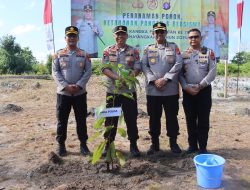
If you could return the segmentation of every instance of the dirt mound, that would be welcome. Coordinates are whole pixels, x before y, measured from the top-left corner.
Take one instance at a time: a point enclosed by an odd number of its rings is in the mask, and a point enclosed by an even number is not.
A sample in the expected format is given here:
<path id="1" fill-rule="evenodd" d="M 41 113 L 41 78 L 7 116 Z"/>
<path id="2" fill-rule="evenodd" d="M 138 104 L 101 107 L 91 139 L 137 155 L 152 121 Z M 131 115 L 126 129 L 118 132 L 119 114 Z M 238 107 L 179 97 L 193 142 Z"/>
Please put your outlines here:
<path id="1" fill-rule="evenodd" d="M 147 185 L 153 184 L 152 181 L 158 181 L 164 184 L 164 183 L 178 180 L 180 176 L 188 176 L 193 175 L 195 169 L 192 158 L 189 156 L 184 155 L 178 156 L 165 151 L 161 151 L 157 154 L 146 158 L 133 159 L 129 158 L 123 168 L 120 168 L 116 163 L 114 166 L 114 170 L 110 172 L 107 172 L 106 167 L 106 163 L 101 162 L 96 165 L 91 165 L 91 163 L 84 161 L 65 160 L 62 164 L 58 165 L 51 162 L 46 163 L 35 169 L 31 172 L 30 179 L 31 180 L 44 189 L 54 189 L 52 188 L 61 189 L 61 188 L 68 189 L 94 189 L 99 190 L 114 189 L 134 189 L 134 188 L 138 189 L 143 188 Z M 63 185 L 60 183 L 63 182 Z"/>
<path id="2" fill-rule="evenodd" d="M 0 107 L 0 113 L 6 113 L 15 112 L 19 112 L 23 110 L 23 108 L 19 106 L 12 104 L 8 104 L 5 106 Z"/>

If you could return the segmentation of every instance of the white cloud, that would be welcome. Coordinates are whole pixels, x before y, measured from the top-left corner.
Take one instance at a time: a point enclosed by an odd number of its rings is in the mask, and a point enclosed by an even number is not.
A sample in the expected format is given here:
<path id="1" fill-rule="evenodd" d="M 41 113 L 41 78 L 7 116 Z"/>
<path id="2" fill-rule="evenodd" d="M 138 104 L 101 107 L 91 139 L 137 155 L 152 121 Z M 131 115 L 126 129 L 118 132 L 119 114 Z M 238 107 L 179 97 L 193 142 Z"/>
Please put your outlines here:
<path id="1" fill-rule="evenodd" d="M 27 33 L 35 31 L 40 31 L 41 29 L 41 27 L 36 27 L 35 25 L 27 24 L 26 25 L 22 25 L 16 26 L 16 27 L 12 29 L 10 33 L 13 35 L 19 35 L 25 33 Z"/>
<path id="2" fill-rule="evenodd" d="M 26 5 L 26 9 L 33 9 L 35 6 L 37 2 L 37 0 L 31 0 L 27 6 Z"/>

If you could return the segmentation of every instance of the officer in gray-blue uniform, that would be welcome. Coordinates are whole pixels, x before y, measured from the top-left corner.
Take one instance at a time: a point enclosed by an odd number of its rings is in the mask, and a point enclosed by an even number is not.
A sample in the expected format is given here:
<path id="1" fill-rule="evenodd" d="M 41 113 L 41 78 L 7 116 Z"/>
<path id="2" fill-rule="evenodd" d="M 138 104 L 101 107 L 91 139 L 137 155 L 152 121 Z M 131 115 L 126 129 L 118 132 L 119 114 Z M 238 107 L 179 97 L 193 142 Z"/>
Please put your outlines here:
<path id="1" fill-rule="evenodd" d="M 116 26 L 113 30 L 113 34 L 116 44 L 113 45 L 106 48 L 103 53 L 103 59 L 102 57 L 103 67 L 102 71 L 107 77 L 107 97 L 114 97 L 112 98 L 106 98 L 107 103 L 107 107 L 121 107 L 123 111 L 125 120 L 127 127 L 128 138 L 130 141 L 130 151 L 132 155 L 136 157 L 140 156 L 139 150 L 137 146 L 137 139 L 139 138 L 138 134 L 137 121 L 138 110 L 137 105 L 137 100 L 136 89 L 132 88 L 131 89 L 126 85 L 122 85 L 121 88 L 116 91 L 115 84 L 118 80 L 123 84 L 123 78 L 113 69 L 109 67 L 109 63 L 110 64 L 117 66 L 120 64 L 122 65 L 121 69 L 125 71 L 129 71 L 128 75 L 133 76 L 137 76 L 140 72 L 141 69 L 139 53 L 137 49 L 131 46 L 126 44 L 127 38 L 128 40 L 127 27 L 125 26 Z M 118 117 L 107 117 L 105 121 L 105 126 L 114 126 L 110 132 L 105 134 L 105 138 L 109 139 L 109 143 L 114 142 L 117 129 L 118 121 Z M 122 94 L 124 93 L 130 93 L 133 95 L 133 99 L 127 97 Z M 104 150 L 107 151 L 107 149 Z"/>
<path id="2" fill-rule="evenodd" d="M 97 39 L 98 35 L 100 38 L 103 34 L 103 31 L 98 21 L 94 20 L 93 9 L 94 8 L 90 5 L 85 5 L 83 8 L 83 13 L 84 15 L 83 19 L 79 19 L 76 23 L 76 26 L 79 30 L 79 40 L 78 44 L 79 48 L 80 48 L 87 52 L 91 58 L 97 58 L 98 56 L 98 48 Z"/>
<path id="3" fill-rule="evenodd" d="M 166 24 L 161 22 L 153 24 L 153 36 L 155 37 L 156 43 L 147 46 L 144 52 L 142 60 L 142 64 L 143 72 L 145 76 L 147 101 L 147 110 L 150 117 L 149 122 L 149 133 L 151 136 L 152 146 L 151 144 L 150 148 L 147 153 L 150 155 L 160 150 L 159 142 L 159 138 L 161 131 L 161 119 L 163 108 L 165 112 L 166 118 L 166 124 L 167 134 L 170 138 L 170 148 L 173 153 L 181 153 L 181 150 L 177 143 L 177 137 L 179 134 L 179 126 L 177 118 L 179 107 L 179 93 L 178 76 L 180 71 L 182 67 L 182 60 L 181 55 L 179 49 L 175 43 L 170 42 L 166 41 L 166 37 L 167 33 Z"/>
<path id="4" fill-rule="evenodd" d="M 53 57 L 52 70 L 52 75 L 57 85 L 57 103 L 56 107 L 57 113 L 57 134 L 56 139 L 58 143 L 57 153 L 61 156 L 65 156 L 67 153 L 65 143 L 67 136 L 67 125 L 70 112 L 72 106 L 75 114 L 77 134 L 80 141 L 80 150 L 81 154 L 86 155 L 90 153 L 86 143 L 87 139 L 88 139 L 86 122 L 87 110 L 87 98 L 86 85 L 91 75 L 91 63 L 89 58 L 87 54 L 82 50 L 77 47 L 77 43 L 79 38 L 78 31 L 77 27 L 71 26 L 65 28 L 65 40 L 67 45 L 64 49 L 60 49 Z"/>
<path id="5" fill-rule="evenodd" d="M 189 147 L 186 153 L 193 153 L 197 151 L 200 153 L 207 153 L 207 144 L 209 128 L 209 118 L 212 104 L 211 91 L 211 82 L 215 79 L 216 73 L 216 64 L 214 52 L 206 47 L 201 47 L 201 31 L 195 28 L 188 31 L 188 36 L 190 47 L 186 51 L 182 53 L 183 61 L 183 68 L 180 74 L 180 82 L 183 89 L 183 106 L 186 117 L 187 128 L 188 132 L 188 139 Z"/>

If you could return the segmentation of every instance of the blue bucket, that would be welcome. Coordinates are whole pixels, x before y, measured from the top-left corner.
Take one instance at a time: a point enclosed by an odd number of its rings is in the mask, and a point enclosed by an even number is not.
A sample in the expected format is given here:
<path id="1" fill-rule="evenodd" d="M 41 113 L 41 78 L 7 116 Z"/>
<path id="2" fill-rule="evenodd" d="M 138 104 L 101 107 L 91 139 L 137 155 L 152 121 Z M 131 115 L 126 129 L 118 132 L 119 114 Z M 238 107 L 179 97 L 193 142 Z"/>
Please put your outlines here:
<path id="1" fill-rule="evenodd" d="M 197 183 L 200 186 L 204 188 L 219 188 L 221 184 L 221 181 L 225 160 L 223 157 L 213 154 L 202 154 L 195 156 L 194 159 L 193 158 L 196 167 Z"/>

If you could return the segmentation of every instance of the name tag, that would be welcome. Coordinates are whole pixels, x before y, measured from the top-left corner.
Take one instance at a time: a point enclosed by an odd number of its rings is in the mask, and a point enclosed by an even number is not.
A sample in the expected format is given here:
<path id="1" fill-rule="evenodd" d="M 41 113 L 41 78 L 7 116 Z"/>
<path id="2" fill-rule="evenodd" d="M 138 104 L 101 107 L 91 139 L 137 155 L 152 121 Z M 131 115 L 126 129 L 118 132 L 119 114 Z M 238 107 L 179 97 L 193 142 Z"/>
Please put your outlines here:
<path id="1" fill-rule="evenodd" d="M 111 108 L 107 108 L 103 110 L 99 113 L 98 112 L 95 108 L 95 118 L 106 117 L 107 117 L 121 116 L 121 107 L 115 107 Z"/>
<path id="2" fill-rule="evenodd" d="M 172 50 L 166 50 L 166 54 L 167 56 L 171 56 L 174 55 L 174 51 Z"/>

